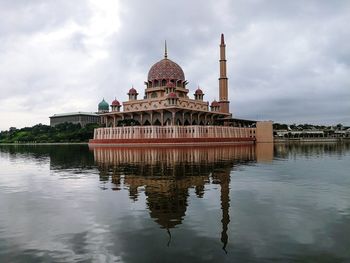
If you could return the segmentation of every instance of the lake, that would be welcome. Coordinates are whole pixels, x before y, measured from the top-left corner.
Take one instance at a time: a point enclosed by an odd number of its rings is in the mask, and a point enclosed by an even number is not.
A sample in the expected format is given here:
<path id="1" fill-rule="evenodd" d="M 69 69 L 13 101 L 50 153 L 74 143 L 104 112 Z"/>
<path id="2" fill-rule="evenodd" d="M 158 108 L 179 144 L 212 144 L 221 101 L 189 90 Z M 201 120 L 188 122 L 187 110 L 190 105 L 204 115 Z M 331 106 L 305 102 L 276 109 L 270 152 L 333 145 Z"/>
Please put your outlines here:
<path id="1" fill-rule="evenodd" d="M 281 144 L 243 145 L 218 147 L 134 148 L 90 148 L 86 145 L 0 145 L 0 262 L 350 262 L 350 144 L 325 143 L 321 144 Z"/>

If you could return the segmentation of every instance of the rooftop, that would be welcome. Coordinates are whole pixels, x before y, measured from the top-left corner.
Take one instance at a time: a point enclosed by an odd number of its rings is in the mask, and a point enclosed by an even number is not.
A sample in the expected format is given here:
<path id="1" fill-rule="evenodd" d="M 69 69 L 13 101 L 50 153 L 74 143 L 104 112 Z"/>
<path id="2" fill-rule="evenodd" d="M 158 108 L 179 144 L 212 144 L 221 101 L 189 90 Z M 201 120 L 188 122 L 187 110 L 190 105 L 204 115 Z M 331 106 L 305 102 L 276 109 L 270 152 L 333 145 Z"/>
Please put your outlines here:
<path id="1" fill-rule="evenodd" d="M 59 117 L 76 116 L 77 115 L 94 116 L 98 117 L 99 115 L 97 113 L 91 112 L 70 112 L 72 113 L 67 113 L 55 114 L 52 116 L 50 116 L 50 118 Z"/>

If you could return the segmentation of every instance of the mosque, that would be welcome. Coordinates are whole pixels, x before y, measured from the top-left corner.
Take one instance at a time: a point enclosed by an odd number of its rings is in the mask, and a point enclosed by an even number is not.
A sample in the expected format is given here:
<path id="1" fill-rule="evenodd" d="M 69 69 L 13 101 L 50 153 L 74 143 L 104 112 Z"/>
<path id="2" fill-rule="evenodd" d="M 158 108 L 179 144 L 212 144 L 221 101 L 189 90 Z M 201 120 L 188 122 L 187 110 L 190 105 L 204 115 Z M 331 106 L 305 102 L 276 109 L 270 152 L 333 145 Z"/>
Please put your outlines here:
<path id="1" fill-rule="evenodd" d="M 272 141 L 272 122 L 260 122 L 238 119 L 234 119 L 229 111 L 228 88 L 228 82 L 226 64 L 226 46 L 223 33 L 220 42 L 220 50 L 219 101 L 214 100 L 210 103 L 204 100 L 204 92 L 199 86 L 190 98 L 188 84 L 183 70 L 178 64 L 168 58 L 167 47 L 165 42 L 164 58 L 153 65 L 148 72 L 144 97 L 140 99 L 138 91 L 133 87 L 128 91 L 128 101 L 121 103 L 116 99 L 110 105 L 103 99 L 98 106 L 98 113 L 101 118 L 101 123 L 106 127 L 95 129 L 94 138 L 88 143 L 93 144 L 110 144 L 159 143 L 179 143 L 183 144 L 202 143 L 224 143 L 241 142 Z"/>

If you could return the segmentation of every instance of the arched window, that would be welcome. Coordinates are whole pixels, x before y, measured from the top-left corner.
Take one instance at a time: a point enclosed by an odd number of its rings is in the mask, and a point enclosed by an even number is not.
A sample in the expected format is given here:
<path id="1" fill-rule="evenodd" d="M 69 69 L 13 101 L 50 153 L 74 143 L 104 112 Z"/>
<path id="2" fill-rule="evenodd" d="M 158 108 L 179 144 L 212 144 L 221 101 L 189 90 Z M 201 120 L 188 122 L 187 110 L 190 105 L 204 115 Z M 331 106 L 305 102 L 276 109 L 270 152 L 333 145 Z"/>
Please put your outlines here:
<path id="1" fill-rule="evenodd" d="M 151 98 L 157 98 L 157 93 L 156 92 L 152 92 L 151 94 Z"/>
<path id="2" fill-rule="evenodd" d="M 164 78 L 162 81 L 162 86 L 166 86 L 166 80 Z"/>

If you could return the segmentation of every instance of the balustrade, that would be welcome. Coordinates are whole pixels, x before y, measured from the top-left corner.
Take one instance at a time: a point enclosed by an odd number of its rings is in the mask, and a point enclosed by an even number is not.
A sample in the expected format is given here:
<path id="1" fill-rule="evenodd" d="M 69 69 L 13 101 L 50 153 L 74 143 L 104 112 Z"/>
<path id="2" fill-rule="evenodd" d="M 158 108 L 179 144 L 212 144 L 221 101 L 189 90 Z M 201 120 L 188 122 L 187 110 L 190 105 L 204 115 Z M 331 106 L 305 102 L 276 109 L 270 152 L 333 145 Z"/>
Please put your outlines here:
<path id="1" fill-rule="evenodd" d="M 216 126 L 131 126 L 129 127 L 121 127 L 101 128 L 95 129 L 94 134 L 94 139 L 147 139 L 170 138 L 168 139 L 177 138 L 248 138 L 250 137 L 255 138 L 255 128 L 242 128 L 238 127 Z"/>

